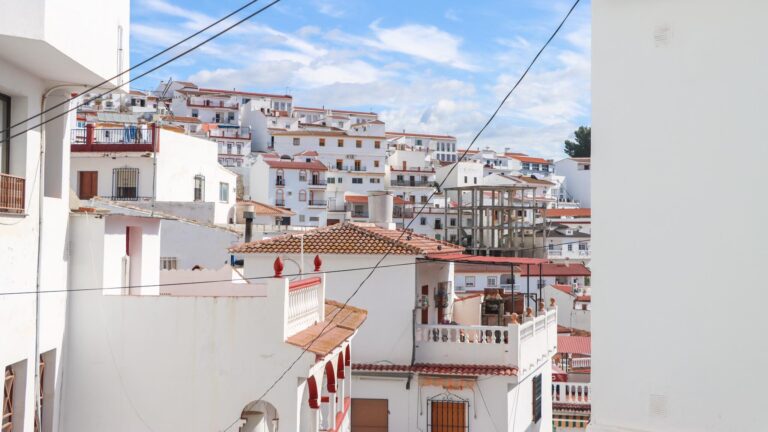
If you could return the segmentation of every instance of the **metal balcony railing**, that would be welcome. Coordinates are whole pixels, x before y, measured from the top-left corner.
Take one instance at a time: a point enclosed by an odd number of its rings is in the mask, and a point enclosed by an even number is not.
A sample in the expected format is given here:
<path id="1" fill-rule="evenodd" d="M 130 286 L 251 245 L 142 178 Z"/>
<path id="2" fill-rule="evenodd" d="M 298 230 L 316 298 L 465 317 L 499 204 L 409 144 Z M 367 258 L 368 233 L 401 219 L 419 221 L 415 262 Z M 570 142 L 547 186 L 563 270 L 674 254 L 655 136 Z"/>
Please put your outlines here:
<path id="1" fill-rule="evenodd" d="M 283 200 L 276 200 L 275 203 L 276 206 L 281 207 L 285 207 L 285 201 Z"/>
<path id="2" fill-rule="evenodd" d="M 285 186 L 285 179 L 283 178 L 278 177 L 277 179 L 276 177 L 275 185 L 280 186 Z"/>
<path id="3" fill-rule="evenodd" d="M 408 180 L 404 179 L 402 180 L 396 179 L 391 181 L 391 186 L 419 187 L 430 186 L 435 182 L 430 181 L 416 180 Z"/>
<path id="4" fill-rule="evenodd" d="M 319 206 L 326 207 L 328 203 L 327 200 L 309 200 L 308 204 L 310 205 L 308 206 Z"/>
<path id="5" fill-rule="evenodd" d="M 25 205 L 24 201 L 25 197 L 25 179 L 20 177 L 13 176 L 6 174 L 0 174 L 0 213 L 6 213 L 23 214 L 25 210 Z"/>
<path id="6" fill-rule="evenodd" d="M 138 127 L 128 127 L 120 129 L 116 128 L 96 128 L 89 124 L 86 128 L 74 129 L 71 130 L 71 144 L 74 145 L 143 145 L 153 145 L 154 141 L 154 132 L 155 126 L 153 124 L 146 128 Z"/>
<path id="7" fill-rule="evenodd" d="M 309 185 L 316 186 L 326 186 L 327 184 L 326 180 L 324 179 L 316 179 L 312 178 L 314 179 L 309 179 Z"/>

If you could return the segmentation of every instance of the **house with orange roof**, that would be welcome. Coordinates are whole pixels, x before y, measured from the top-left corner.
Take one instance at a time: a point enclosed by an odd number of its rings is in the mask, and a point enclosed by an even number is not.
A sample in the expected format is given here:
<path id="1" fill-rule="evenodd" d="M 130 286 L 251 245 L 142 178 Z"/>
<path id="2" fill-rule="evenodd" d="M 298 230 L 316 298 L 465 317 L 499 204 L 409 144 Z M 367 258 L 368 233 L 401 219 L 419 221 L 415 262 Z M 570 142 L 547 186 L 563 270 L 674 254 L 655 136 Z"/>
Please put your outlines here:
<path id="1" fill-rule="evenodd" d="M 382 195 L 368 200 L 371 223 L 342 223 L 301 233 L 289 234 L 235 246 L 230 251 L 243 260 L 243 274 L 248 278 L 264 274 L 278 256 L 286 265 L 286 274 L 299 275 L 309 273 L 314 255 L 322 255 L 329 297 L 348 300 L 348 304 L 368 311 L 366 323 L 356 336 L 352 353 L 352 429 L 366 425 L 377 430 L 429 430 L 434 415 L 449 414 L 471 430 L 532 430 L 551 425 L 551 357 L 556 352 L 557 310 L 543 305 L 526 318 L 509 314 L 487 316 L 491 302 L 465 301 L 455 293 L 455 260 L 484 258 L 491 262 L 502 261 L 512 263 L 515 258 L 476 257 L 464 254 L 462 247 L 414 233 L 396 229 L 386 210 L 391 204 L 392 195 Z M 490 410 L 473 410 L 473 406 L 480 404 L 479 393 L 483 393 Z M 425 416 L 408 407 L 424 406 Z M 542 260 L 529 259 L 523 262 L 538 263 Z"/>

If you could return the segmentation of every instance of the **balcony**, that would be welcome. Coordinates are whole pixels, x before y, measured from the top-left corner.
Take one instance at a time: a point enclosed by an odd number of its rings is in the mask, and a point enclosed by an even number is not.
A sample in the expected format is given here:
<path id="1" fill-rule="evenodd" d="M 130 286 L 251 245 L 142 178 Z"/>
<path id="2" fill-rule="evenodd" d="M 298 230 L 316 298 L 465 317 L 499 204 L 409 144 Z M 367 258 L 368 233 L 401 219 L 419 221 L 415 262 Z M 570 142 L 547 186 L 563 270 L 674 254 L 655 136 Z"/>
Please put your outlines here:
<path id="1" fill-rule="evenodd" d="M 275 206 L 280 207 L 285 207 L 285 201 L 283 200 L 275 200 Z"/>
<path id="2" fill-rule="evenodd" d="M 410 167 L 400 168 L 390 167 L 391 172 L 422 172 L 435 173 L 435 169 L 430 167 Z"/>
<path id="3" fill-rule="evenodd" d="M 242 130 L 233 128 L 222 128 L 209 131 L 208 136 L 211 139 L 215 139 L 217 138 L 222 139 L 227 138 L 234 139 L 251 140 L 251 135 L 250 130 L 246 128 Z"/>
<path id="4" fill-rule="evenodd" d="M 312 199 L 308 201 L 308 205 L 311 207 L 327 207 L 328 202 L 326 201 L 328 200 L 322 200 Z"/>
<path id="5" fill-rule="evenodd" d="M 159 144 L 155 145 L 156 128 L 153 123 L 146 127 L 108 128 L 96 128 L 90 124 L 85 128 L 71 129 L 71 152 L 146 152 L 159 151 Z"/>
<path id="6" fill-rule="evenodd" d="M 439 230 L 443 229 L 443 224 L 436 221 L 434 224 L 434 229 Z"/>
<path id="7" fill-rule="evenodd" d="M 278 186 L 285 186 L 285 179 L 281 177 L 277 177 L 275 181 L 275 185 Z"/>
<path id="8" fill-rule="evenodd" d="M 547 251 L 549 259 L 587 259 L 591 258 L 591 249 L 577 250 L 571 250 L 571 251 L 560 249 L 550 249 Z"/>
<path id="9" fill-rule="evenodd" d="M 511 323 L 505 326 L 461 325 L 440 325 L 434 324 L 416 325 L 417 362 L 449 364 L 465 364 L 508 365 L 519 367 L 521 375 L 529 372 L 548 360 L 557 351 L 557 313 L 554 308 L 536 317 L 528 318 L 522 323 Z"/>
<path id="10" fill-rule="evenodd" d="M 231 109 L 235 110 L 239 109 L 239 103 L 233 103 L 221 100 L 217 101 L 208 99 L 196 98 L 193 97 L 186 100 L 186 105 L 190 107 L 211 108 Z"/>
<path id="11" fill-rule="evenodd" d="M 591 383 L 552 382 L 552 400 L 553 404 L 586 405 L 591 405 Z"/>
<path id="12" fill-rule="evenodd" d="M 344 165 L 343 170 L 357 172 L 365 172 L 367 171 L 367 167 L 363 166 L 357 166 L 359 167 L 351 166 L 345 166 Z"/>
<path id="13" fill-rule="evenodd" d="M 355 210 L 351 211 L 351 216 L 357 218 L 368 218 L 369 216 L 369 214 L 367 210 Z"/>
<path id="14" fill-rule="evenodd" d="M 414 180 L 410 180 L 402 179 L 404 180 L 396 179 L 390 182 L 391 186 L 414 187 L 424 187 L 431 186 L 435 183 L 432 181 Z"/>
<path id="15" fill-rule="evenodd" d="M 25 179 L 20 177 L 13 176 L 6 174 L 0 174 L 0 213 L 24 214 L 25 209 L 25 205 L 24 201 L 25 197 Z"/>
<path id="16" fill-rule="evenodd" d="M 311 186 L 326 186 L 327 184 L 326 180 L 324 179 L 314 178 L 310 178 L 308 184 Z"/>
<path id="17" fill-rule="evenodd" d="M 288 314 L 286 318 L 286 334 L 294 334 L 322 320 L 323 313 L 322 308 L 324 307 L 321 300 L 322 296 L 322 286 L 320 278 L 310 278 L 291 283 L 288 294 Z"/>

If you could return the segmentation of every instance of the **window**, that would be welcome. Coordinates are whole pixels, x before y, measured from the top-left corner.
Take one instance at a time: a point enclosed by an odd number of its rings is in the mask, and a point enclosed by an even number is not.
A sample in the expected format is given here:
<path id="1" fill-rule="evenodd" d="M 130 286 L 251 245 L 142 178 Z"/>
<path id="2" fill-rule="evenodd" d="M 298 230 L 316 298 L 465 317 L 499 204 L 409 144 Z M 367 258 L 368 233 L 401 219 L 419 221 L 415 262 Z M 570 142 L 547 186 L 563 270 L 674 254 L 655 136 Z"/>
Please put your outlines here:
<path id="1" fill-rule="evenodd" d="M 305 222 L 305 215 L 299 215 L 299 222 Z"/>
<path id="2" fill-rule="evenodd" d="M 342 170 L 343 168 L 343 160 L 341 159 L 337 159 L 336 162 L 336 169 L 338 170 Z"/>
<path id="3" fill-rule="evenodd" d="M 199 174 L 194 177 L 194 201 L 204 201 L 205 180 L 204 176 Z"/>
<path id="4" fill-rule="evenodd" d="M 377 168 L 379 167 L 379 162 L 378 160 L 374 160 L 373 162 L 373 166 Z"/>
<path id="5" fill-rule="evenodd" d="M 532 422 L 537 423 L 541 419 L 542 413 L 542 378 L 541 373 L 533 378 L 532 383 L 533 396 L 532 399 L 532 411 L 533 417 Z"/>
<path id="6" fill-rule="evenodd" d="M 239 155 L 243 154 L 242 153 L 242 144 L 238 144 L 240 143 L 236 144 L 236 153 Z"/>
<path id="7" fill-rule="evenodd" d="M 497 287 L 497 277 L 495 276 L 488 276 L 487 279 L 487 286 L 493 288 Z"/>
<path id="8" fill-rule="evenodd" d="M 343 179 L 342 177 L 338 177 L 337 182 L 339 184 L 343 183 Z"/>
<path id="9" fill-rule="evenodd" d="M 299 198 L 298 198 L 300 202 L 305 202 L 307 198 L 307 194 L 305 190 L 300 190 L 299 193 Z"/>
<path id="10" fill-rule="evenodd" d="M 344 140 L 342 139 L 338 139 L 337 144 L 338 147 L 344 147 Z"/>
<path id="11" fill-rule="evenodd" d="M 361 178 L 352 178 L 352 183 L 355 184 L 361 184 L 363 183 L 363 179 Z"/>
<path id="12" fill-rule="evenodd" d="M 233 123 L 235 119 L 235 113 L 233 112 L 229 112 L 228 115 L 228 123 Z"/>
<path id="13" fill-rule="evenodd" d="M 325 147 L 325 138 L 320 138 L 319 141 L 319 146 L 321 147 Z"/>
<path id="14" fill-rule="evenodd" d="M 420 198 L 420 203 L 424 204 L 428 202 L 428 197 L 426 195 L 422 195 Z"/>
<path id="15" fill-rule="evenodd" d="M 219 199 L 222 202 L 228 202 L 229 200 L 229 184 L 224 182 L 220 182 Z"/>
<path id="16" fill-rule="evenodd" d="M 191 116 L 194 118 L 198 118 L 199 114 L 199 111 L 197 109 L 193 109 L 191 113 Z"/>
<path id="17" fill-rule="evenodd" d="M 472 288 L 470 287 L 475 287 L 475 276 L 465 276 L 465 287 Z"/>
<path id="18" fill-rule="evenodd" d="M 238 159 L 236 162 L 236 165 L 237 167 L 241 167 L 242 165 L 242 161 Z"/>
<path id="19" fill-rule="evenodd" d="M 474 177 L 473 179 L 473 183 L 476 185 L 477 183 L 477 179 L 478 181 L 477 177 Z"/>
<path id="20" fill-rule="evenodd" d="M 379 184 L 381 180 L 382 179 L 376 178 L 370 178 L 369 181 L 369 183 L 374 184 Z"/>
<path id="21" fill-rule="evenodd" d="M 327 183 L 330 184 L 335 184 L 336 182 L 336 178 L 334 177 L 328 177 L 327 179 Z"/>
<path id="22" fill-rule="evenodd" d="M 418 146 L 422 146 L 422 141 L 421 139 L 417 139 L 416 141 L 416 145 Z"/>
<path id="23" fill-rule="evenodd" d="M 427 223 L 427 218 L 425 217 L 421 217 L 420 220 L 420 225 L 426 225 Z"/>
<path id="24" fill-rule="evenodd" d="M 232 154 L 232 142 L 228 142 L 227 145 L 227 149 L 226 153 L 228 154 Z"/>
<path id="25" fill-rule="evenodd" d="M 464 183 L 468 183 L 468 177 L 466 176 L 464 176 Z"/>
<path id="26" fill-rule="evenodd" d="M 160 260 L 160 270 L 176 270 L 177 268 L 177 257 L 161 257 Z"/>
<path id="27" fill-rule="evenodd" d="M 296 137 L 294 137 L 293 140 L 293 145 L 295 146 L 299 146 L 300 144 L 300 138 Z"/>
<path id="28" fill-rule="evenodd" d="M 440 234 L 435 234 L 435 239 L 439 241 L 440 240 L 442 240 L 442 235 Z"/>
<path id="29" fill-rule="evenodd" d="M 522 163 L 522 169 L 525 170 L 530 170 L 530 163 Z"/>
<path id="30" fill-rule="evenodd" d="M 138 199 L 138 192 L 139 168 L 125 168 L 117 168 L 113 169 L 113 178 L 112 199 L 120 200 L 127 199 Z"/>
<path id="31" fill-rule="evenodd" d="M 381 142 L 379 141 L 375 141 L 374 144 L 374 148 L 376 149 L 380 149 L 381 145 Z"/>
<path id="32" fill-rule="evenodd" d="M 452 226 L 456 226 L 457 220 L 456 218 L 450 218 L 449 221 L 449 225 Z"/>
<path id="33" fill-rule="evenodd" d="M 356 148 L 362 148 L 362 140 L 356 140 Z"/>
<path id="34" fill-rule="evenodd" d="M 304 170 L 300 170 L 299 173 L 299 181 L 306 182 L 307 180 L 307 172 Z"/>

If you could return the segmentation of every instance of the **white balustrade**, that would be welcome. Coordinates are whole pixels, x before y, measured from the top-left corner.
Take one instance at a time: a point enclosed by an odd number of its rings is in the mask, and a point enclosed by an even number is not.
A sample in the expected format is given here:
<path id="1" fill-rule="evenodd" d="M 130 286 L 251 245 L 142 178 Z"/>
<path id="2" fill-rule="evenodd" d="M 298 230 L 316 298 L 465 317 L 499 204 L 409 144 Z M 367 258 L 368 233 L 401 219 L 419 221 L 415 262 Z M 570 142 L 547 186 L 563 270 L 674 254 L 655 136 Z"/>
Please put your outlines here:
<path id="1" fill-rule="evenodd" d="M 509 328 L 502 326 L 470 326 L 448 325 L 418 325 L 416 331 L 416 341 L 430 343 L 463 343 L 494 344 L 505 344 L 509 342 Z"/>
<path id="2" fill-rule="evenodd" d="M 570 364 L 571 364 L 571 368 L 591 368 L 591 358 L 574 358 L 576 359 L 571 359 Z"/>
<path id="3" fill-rule="evenodd" d="M 591 385 L 587 383 L 554 382 L 553 381 L 552 386 L 553 395 L 552 398 L 553 403 L 563 403 L 581 405 L 586 405 L 591 403 Z"/>
<path id="4" fill-rule="evenodd" d="M 294 334 L 320 321 L 321 316 L 320 291 L 322 285 L 319 283 L 315 285 L 290 290 L 288 296 L 288 316 L 286 322 L 288 335 Z"/>

